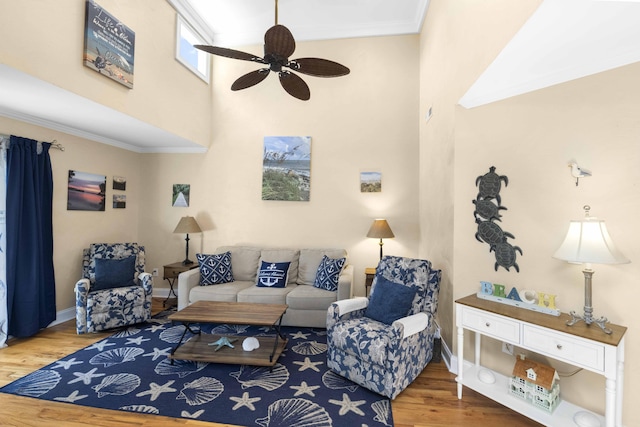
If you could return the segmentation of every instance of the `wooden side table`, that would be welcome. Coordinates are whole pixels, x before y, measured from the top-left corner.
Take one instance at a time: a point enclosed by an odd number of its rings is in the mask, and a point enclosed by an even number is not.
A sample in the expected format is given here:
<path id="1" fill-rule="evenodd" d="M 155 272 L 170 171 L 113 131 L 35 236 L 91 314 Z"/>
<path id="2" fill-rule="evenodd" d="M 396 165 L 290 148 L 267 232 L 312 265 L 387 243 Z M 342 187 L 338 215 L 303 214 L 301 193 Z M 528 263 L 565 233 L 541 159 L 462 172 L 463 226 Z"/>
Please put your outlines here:
<path id="1" fill-rule="evenodd" d="M 170 307 L 177 304 L 177 295 L 174 289 L 174 285 L 180 273 L 199 267 L 198 263 L 194 263 L 185 265 L 180 261 L 174 263 L 163 266 L 164 271 L 163 275 L 163 279 L 168 281 L 170 288 L 169 292 L 167 297 L 163 303 L 163 307 L 169 306 Z M 173 293 L 173 298 L 170 297 Z"/>
<path id="2" fill-rule="evenodd" d="M 365 296 L 369 296 L 371 286 L 375 275 L 376 269 L 377 268 L 365 268 L 365 276 L 366 274 L 365 283 Z"/>

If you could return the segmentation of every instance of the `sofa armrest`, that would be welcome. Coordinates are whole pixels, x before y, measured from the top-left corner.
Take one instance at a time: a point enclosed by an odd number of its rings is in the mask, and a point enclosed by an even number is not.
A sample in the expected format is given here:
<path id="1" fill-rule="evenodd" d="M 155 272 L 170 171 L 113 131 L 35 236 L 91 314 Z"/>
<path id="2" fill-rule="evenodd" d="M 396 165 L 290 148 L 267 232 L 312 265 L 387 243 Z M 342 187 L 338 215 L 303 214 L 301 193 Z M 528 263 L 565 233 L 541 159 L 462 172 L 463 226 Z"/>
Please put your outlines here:
<path id="1" fill-rule="evenodd" d="M 343 270 L 339 277 L 338 287 L 337 294 L 337 300 L 342 300 L 349 299 L 353 297 L 353 287 L 354 267 L 351 265 L 347 265 Z"/>
<path id="2" fill-rule="evenodd" d="M 180 273 L 178 277 L 178 310 L 182 310 L 189 305 L 189 294 L 192 288 L 199 285 L 200 279 L 200 272 L 199 268 L 196 268 Z"/>
<path id="3" fill-rule="evenodd" d="M 429 322 L 429 317 L 425 312 L 421 312 L 413 315 L 407 316 L 397 320 L 393 322 L 392 327 L 396 330 L 400 330 L 400 327 L 402 332 L 401 337 L 403 339 L 408 337 L 416 333 L 423 331 L 428 326 Z"/>

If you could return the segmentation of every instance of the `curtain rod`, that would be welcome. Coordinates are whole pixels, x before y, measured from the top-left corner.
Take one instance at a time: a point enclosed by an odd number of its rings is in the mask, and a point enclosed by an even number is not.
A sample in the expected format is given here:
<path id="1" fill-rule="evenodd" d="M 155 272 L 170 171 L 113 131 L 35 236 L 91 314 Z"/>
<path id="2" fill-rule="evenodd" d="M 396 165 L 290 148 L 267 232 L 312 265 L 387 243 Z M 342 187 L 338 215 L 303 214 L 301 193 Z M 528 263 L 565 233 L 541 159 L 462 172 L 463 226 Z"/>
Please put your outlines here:
<path id="1" fill-rule="evenodd" d="M 64 152 L 65 148 L 62 144 L 57 142 L 58 141 L 54 139 L 54 140 L 50 142 L 44 141 L 40 141 L 43 143 L 48 143 L 52 146 L 51 147 L 59 150 Z M 0 134 L 0 140 L 3 139 L 9 140 L 10 136 L 11 135 L 2 134 Z"/>

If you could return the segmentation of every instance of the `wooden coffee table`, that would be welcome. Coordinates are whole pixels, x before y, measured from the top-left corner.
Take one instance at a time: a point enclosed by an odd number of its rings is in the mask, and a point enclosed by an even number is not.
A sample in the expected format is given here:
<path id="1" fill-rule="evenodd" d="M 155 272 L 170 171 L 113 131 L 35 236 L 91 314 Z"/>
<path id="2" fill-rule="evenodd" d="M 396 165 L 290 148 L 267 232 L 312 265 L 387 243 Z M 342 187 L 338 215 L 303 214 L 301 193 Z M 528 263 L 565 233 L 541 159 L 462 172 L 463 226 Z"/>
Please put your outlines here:
<path id="1" fill-rule="evenodd" d="M 280 328 L 282 317 L 288 307 L 286 304 L 272 304 L 202 301 L 198 301 L 169 316 L 170 320 L 183 323 L 185 330 L 180 340 L 169 356 L 170 360 L 187 360 L 231 364 L 242 364 L 260 366 L 274 366 L 287 343 L 287 339 L 281 335 Z M 211 334 L 202 334 L 200 329 L 193 330 L 191 325 L 199 323 L 211 323 L 266 326 L 272 327 L 276 333 L 272 336 L 255 336 L 260 344 L 259 348 L 252 351 L 244 351 L 242 347 L 242 341 L 247 336 L 234 336 Z M 234 348 L 224 346 L 215 352 L 216 346 L 209 345 L 224 336 L 230 339 L 238 339 L 232 343 Z M 183 340 L 187 330 L 196 335 L 183 344 Z"/>

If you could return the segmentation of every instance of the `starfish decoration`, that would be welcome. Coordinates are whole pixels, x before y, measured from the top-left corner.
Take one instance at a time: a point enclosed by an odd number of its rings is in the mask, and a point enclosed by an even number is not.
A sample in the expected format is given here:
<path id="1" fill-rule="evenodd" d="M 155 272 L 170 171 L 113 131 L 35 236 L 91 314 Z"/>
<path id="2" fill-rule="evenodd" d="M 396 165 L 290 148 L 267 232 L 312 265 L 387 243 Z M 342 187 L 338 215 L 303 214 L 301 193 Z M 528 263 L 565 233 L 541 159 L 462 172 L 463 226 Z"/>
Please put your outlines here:
<path id="1" fill-rule="evenodd" d="M 70 403 L 74 403 L 78 400 L 80 400 L 87 397 L 89 395 L 79 395 L 79 392 L 77 389 L 68 396 L 66 397 L 57 397 L 53 400 L 66 402 Z"/>
<path id="2" fill-rule="evenodd" d="M 81 364 L 84 362 L 78 361 L 77 362 L 75 358 L 73 358 L 67 361 L 57 361 L 55 365 L 51 369 L 63 368 L 67 371 L 71 366 L 79 364 Z"/>
<path id="3" fill-rule="evenodd" d="M 329 399 L 329 403 L 331 403 L 340 406 L 339 415 L 341 416 L 347 414 L 350 410 L 359 415 L 364 416 L 364 412 L 358 408 L 367 402 L 365 400 L 355 401 L 351 401 L 349 397 L 346 393 L 343 393 L 343 400 L 339 401 L 334 399 Z"/>
<path id="4" fill-rule="evenodd" d="M 103 351 L 106 346 L 112 346 L 116 344 L 114 343 L 109 343 L 108 340 L 104 340 L 106 341 L 101 341 L 93 344 L 85 349 L 86 350 L 98 349 L 99 351 Z"/>
<path id="5" fill-rule="evenodd" d="M 148 328 L 146 330 L 151 332 L 153 333 L 159 330 L 161 330 L 165 329 L 165 328 L 164 324 L 153 324 Z"/>
<path id="6" fill-rule="evenodd" d="M 161 393 L 174 392 L 178 390 L 170 387 L 176 380 L 171 380 L 163 385 L 159 385 L 153 382 L 150 383 L 150 389 L 146 391 L 142 392 L 136 394 L 136 397 L 141 397 L 145 395 L 151 395 L 150 400 L 155 401 L 159 397 Z"/>
<path id="7" fill-rule="evenodd" d="M 167 348 L 161 350 L 155 347 L 154 348 L 153 352 L 149 353 L 143 354 L 143 358 L 144 356 L 148 357 L 151 356 L 153 361 L 157 360 L 159 357 L 168 356 L 170 353 L 171 347 L 167 347 Z"/>
<path id="8" fill-rule="evenodd" d="M 321 387 L 319 386 L 308 386 L 306 382 L 304 381 L 303 380 L 300 386 L 290 386 L 290 388 L 296 390 L 295 394 L 294 392 L 294 397 L 301 396 L 299 395 L 307 394 L 311 396 L 311 397 L 315 397 L 315 395 L 313 391 Z"/>
<path id="9" fill-rule="evenodd" d="M 211 346 L 214 345 L 218 346 L 213 350 L 216 351 L 220 350 L 223 346 L 227 346 L 231 348 L 235 348 L 234 347 L 231 343 L 232 343 L 238 340 L 234 338 L 230 339 L 226 337 L 221 337 L 221 338 L 214 342 L 207 344 Z"/>
<path id="10" fill-rule="evenodd" d="M 289 334 L 291 335 L 291 339 L 307 339 L 309 334 L 306 334 L 301 331 L 299 331 L 294 334 Z"/>
<path id="11" fill-rule="evenodd" d="M 252 411 L 255 411 L 255 406 L 252 404 L 261 400 L 259 397 L 255 398 L 250 398 L 248 392 L 244 392 L 241 398 L 237 397 L 230 397 L 229 399 L 237 403 L 231 410 L 236 410 L 244 406 L 245 406 Z"/>
<path id="12" fill-rule="evenodd" d="M 82 381 L 85 385 L 87 385 L 91 384 L 92 379 L 100 377 L 105 376 L 105 374 L 95 374 L 98 368 L 94 368 L 88 372 L 84 373 L 80 372 L 74 372 L 73 375 L 77 377 L 67 383 L 70 384 Z"/>
<path id="13" fill-rule="evenodd" d="M 317 372 L 320 372 L 318 367 L 315 365 L 320 365 L 324 363 L 325 362 L 311 362 L 310 358 L 306 356 L 304 362 L 296 361 L 292 363 L 300 365 L 299 371 L 303 371 L 307 369 L 311 369 Z"/>

